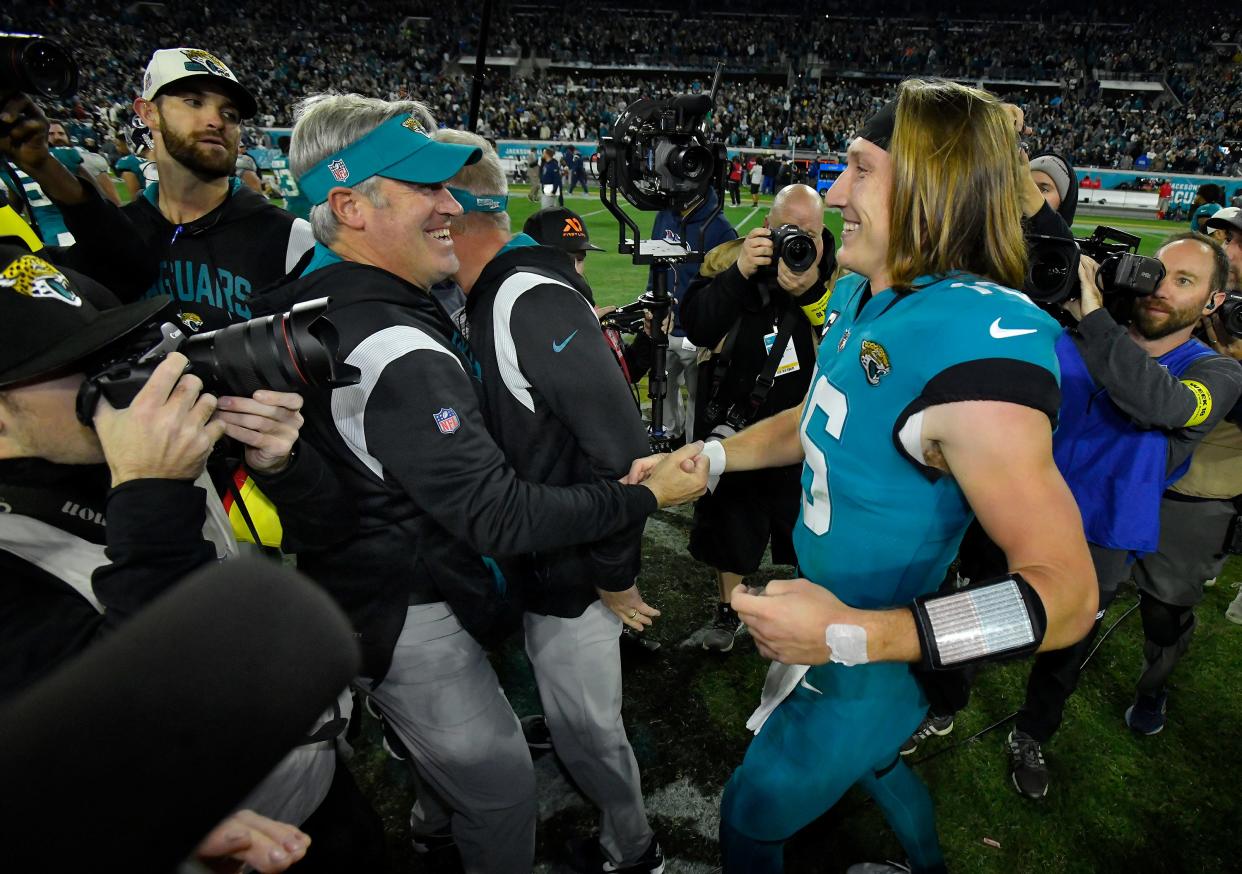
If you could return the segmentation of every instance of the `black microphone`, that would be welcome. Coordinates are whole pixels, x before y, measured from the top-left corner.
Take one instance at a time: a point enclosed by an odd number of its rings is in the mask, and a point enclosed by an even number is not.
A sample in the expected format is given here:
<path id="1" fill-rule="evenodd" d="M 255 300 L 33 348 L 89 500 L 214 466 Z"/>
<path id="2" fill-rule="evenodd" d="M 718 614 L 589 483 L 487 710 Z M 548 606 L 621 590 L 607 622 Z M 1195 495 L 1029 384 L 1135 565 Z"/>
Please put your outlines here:
<path id="1" fill-rule="evenodd" d="M 115 633 L 0 709 L 0 832 L 6 869 L 26 871 L 87 871 L 112 866 L 155 872 L 173 870 L 302 738 L 357 673 L 361 660 L 348 620 L 325 593 L 300 574 L 266 561 L 239 558 L 193 573 Z"/>

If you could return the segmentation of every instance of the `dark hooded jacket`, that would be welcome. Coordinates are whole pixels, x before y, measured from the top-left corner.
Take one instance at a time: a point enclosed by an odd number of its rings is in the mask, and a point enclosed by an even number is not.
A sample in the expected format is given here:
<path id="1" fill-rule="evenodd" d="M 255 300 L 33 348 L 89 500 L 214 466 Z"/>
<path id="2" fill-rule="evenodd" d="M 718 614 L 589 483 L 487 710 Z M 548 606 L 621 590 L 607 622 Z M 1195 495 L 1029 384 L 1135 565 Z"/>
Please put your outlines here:
<path id="1" fill-rule="evenodd" d="M 1078 182 L 1074 168 L 1063 156 L 1050 152 L 1041 152 L 1031 157 L 1051 156 L 1065 165 L 1069 182 L 1068 188 L 1059 208 L 1055 210 L 1045 203 L 1037 213 L 1027 220 L 1027 233 L 1057 237 L 1064 239 L 1073 239 L 1072 228 L 1075 217 L 1078 198 Z"/>
<path id="2" fill-rule="evenodd" d="M 233 178 L 228 196 L 220 206 L 193 222 L 177 226 L 164 217 L 158 206 L 158 183 L 150 184 L 136 200 L 120 209 L 96 201 L 62 210 L 67 225 L 77 241 L 77 268 L 95 277 L 101 272 L 89 269 L 90 263 L 116 260 L 113 239 L 118 235 L 141 240 L 147 258 L 130 266 L 130 275 L 121 287 L 109 286 L 124 303 L 165 292 L 180 305 L 185 323 L 203 332 L 251 318 L 250 298 L 252 294 L 283 279 L 314 244 L 309 224 L 272 204 Z"/>

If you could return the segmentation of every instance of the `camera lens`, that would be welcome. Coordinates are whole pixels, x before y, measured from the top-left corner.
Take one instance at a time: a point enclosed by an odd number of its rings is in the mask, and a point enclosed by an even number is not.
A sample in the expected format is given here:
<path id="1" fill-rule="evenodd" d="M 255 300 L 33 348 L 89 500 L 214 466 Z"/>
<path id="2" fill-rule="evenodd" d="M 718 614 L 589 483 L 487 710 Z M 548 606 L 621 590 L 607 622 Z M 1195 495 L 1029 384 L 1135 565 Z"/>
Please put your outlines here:
<path id="1" fill-rule="evenodd" d="M 807 271 L 816 261 L 816 252 L 814 244 L 810 237 L 802 233 L 791 237 L 786 240 L 782 248 L 782 258 L 786 264 L 792 271 L 800 273 Z"/>
<path id="2" fill-rule="evenodd" d="M 56 42 L 38 36 L 0 33 L 0 85 L 50 98 L 68 98 L 76 92 L 78 81 L 77 66 L 67 51 Z"/>
<path id="3" fill-rule="evenodd" d="M 673 151 L 669 156 L 668 165 L 670 172 L 675 176 L 688 181 L 697 181 L 707 173 L 712 161 L 711 153 L 704 147 L 699 145 L 689 145 Z"/>
<path id="4" fill-rule="evenodd" d="M 338 339 L 334 328 L 328 320 L 320 318 L 327 306 L 327 298 L 299 304 L 288 312 L 255 319 L 191 338 L 179 350 L 190 359 L 192 372 L 202 379 L 206 390 L 240 396 L 249 396 L 259 389 L 282 391 L 300 391 L 308 386 L 341 384 L 341 369 L 335 360 Z"/>

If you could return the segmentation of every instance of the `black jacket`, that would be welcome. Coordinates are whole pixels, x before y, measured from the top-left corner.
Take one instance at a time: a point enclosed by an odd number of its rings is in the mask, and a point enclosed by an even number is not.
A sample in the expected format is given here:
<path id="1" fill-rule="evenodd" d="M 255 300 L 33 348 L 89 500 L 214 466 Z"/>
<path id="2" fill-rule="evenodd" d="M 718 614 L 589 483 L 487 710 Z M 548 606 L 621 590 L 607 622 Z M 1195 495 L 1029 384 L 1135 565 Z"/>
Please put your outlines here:
<path id="1" fill-rule="evenodd" d="M 524 481 L 514 473 L 487 431 L 479 399 L 476 367 L 448 316 L 428 293 L 378 268 L 343 261 L 316 270 L 264 298 L 263 306 L 281 310 L 296 301 L 331 295 L 330 316 L 340 337 L 339 358 L 362 371 L 357 386 L 305 392 L 303 438 L 325 454 L 358 509 L 358 533 L 345 542 L 299 559 L 301 567 L 332 593 L 354 623 L 363 653 L 365 674 L 378 680 L 385 675 L 409 605 L 447 600 L 471 632 L 485 631 L 490 618 L 485 593 L 496 585 L 479 554 L 502 557 L 593 541 L 640 521 L 657 507 L 649 489 L 607 481 L 558 489 Z"/>
<path id="2" fill-rule="evenodd" d="M 314 244 L 309 224 L 272 204 L 235 179 L 229 195 L 219 207 L 184 227 L 170 223 L 158 210 L 158 186 L 151 185 L 131 203 L 119 209 L 90 195 L 85 205 L 61 208 L 66 224 L 76 240 L 73 266 L 105 283 L 124 302 L 165 292 L 177 303 L 191 329 L 213 330 L 251 317 L 250 299 L 254 293 L 283 279 Z M 129 275 L 120 280 L 109 265 L 116 261 L 118 240 L 140 240 L 145 256 L 126 266 Z"/>
<path id="3" fill-rule="evenodd" d="M 470 328 L 470 345 L 481 368 L 488 427 L 518 476 L 527 481 L 559 486 L 617 480 L 625 475 L 634 459 L 649 454 L 646 432 L 614 353 L 607 346 L 594 313 L 592 290 L 560 250 L 539 246 L 507 248 L 486 265 L 467 298 L 466 313 Z M 621 592 L 634 584 L 640 568 L 642 521 L 599 542 L 537 553 L 501 563 L 507 578 L 521 581 L 528 610 L 572 619 L 596 599 L 595 587 Z"/>
<path id="4" fill-rule="evenodd" d="M 816 283 L 795 301 L 774 281 L 743 277 L 736 264 L 743 240 L 729 242 L 707 254 L 699 276 L 689 287 L 679 309 L 689 340 L 700 347 L 716 348 L 735 325 L 739 326 L 729 354 L 728 370 L 717 380 L 721 354 L 715 353 L 700 366 L 695 414 L 695 439 L 706 437 L 732 405 L 747 403 L 769 353 L 764 337 L 775 333 L 786 313 L 795 312 L 791 337 L 798 363 L 798 370 L 777 376 L 766 398 L 750 421 L 757 421 L 800 403 L 806 394 L 817 356 L 816 341 L 821 331 L 799 309 L 823 299 L 835 261 L 835 245 L 830 233 L 825 230 L 825 249 L 819 264 L 820 276 Z M 710 408 L 721 412 L 716 421 L 711 421 Z"/>
<path id="5" fill-rule="evenodd" d="M 102 635 L 111 631 L 202 564 L 216 560 L 216 547 L 203 537 L 207 494 L 191 482 L 153 479 L 130 481 L 110 490 L 110 472 L 105 465 L 57 465 L 38 460 L 0 461 L 0 700 L 34 683 Z M 323 508 L 341 503 L 338 486 L 313 449 L 304 446 L 284 472 L 272 476 L 255 475 L 255 479 L 280 510 L 288 547 L 303 550 L 321 547 L 342 534 L 322 524 Z"/>

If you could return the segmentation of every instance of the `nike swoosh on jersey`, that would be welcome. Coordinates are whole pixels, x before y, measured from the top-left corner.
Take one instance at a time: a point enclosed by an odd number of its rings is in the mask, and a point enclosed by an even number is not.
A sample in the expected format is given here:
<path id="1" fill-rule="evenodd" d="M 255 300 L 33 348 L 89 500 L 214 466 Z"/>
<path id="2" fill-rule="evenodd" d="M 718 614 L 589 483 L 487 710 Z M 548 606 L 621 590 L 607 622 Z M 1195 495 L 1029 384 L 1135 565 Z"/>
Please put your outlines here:
<path id="1" fill-rule="evenodd" d="M 565 348 L 578 332 L 577 329 L 567 337 L 562 342 L 558 343 L 555 341 L 552 342 L 552 348 L 555 353 L 559 353 Z"/>
<path id="2" fill-rule="evenodd" d="M 1019 336 L 1036 333 L 1038 329 L 1008 329 L 1000 327 L 1000 317 L 990 325 L 989 332 L 992 337 L 997 339 L 1001 339 Z"/>

